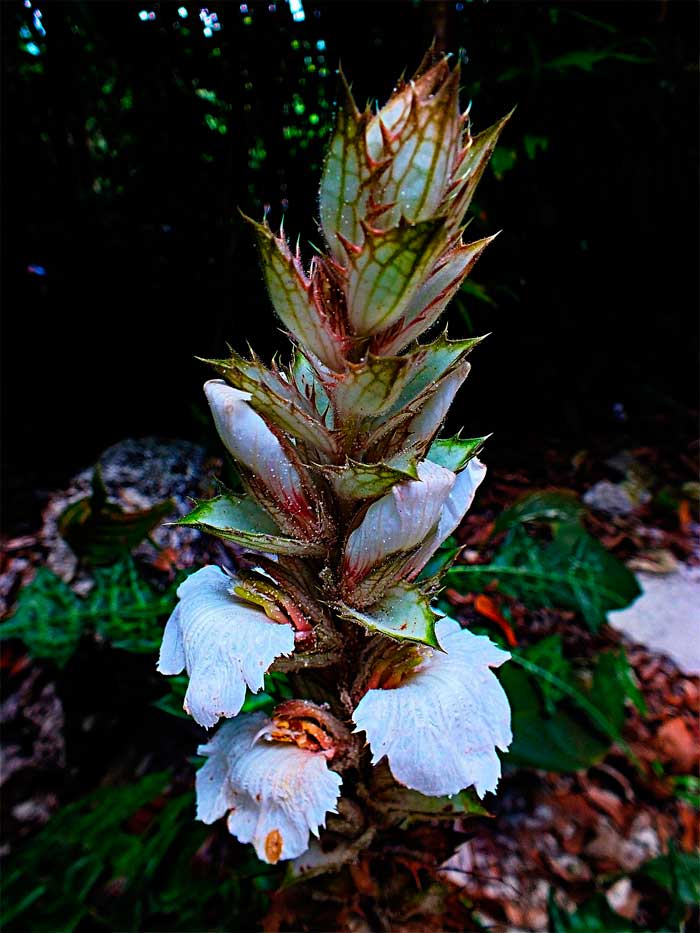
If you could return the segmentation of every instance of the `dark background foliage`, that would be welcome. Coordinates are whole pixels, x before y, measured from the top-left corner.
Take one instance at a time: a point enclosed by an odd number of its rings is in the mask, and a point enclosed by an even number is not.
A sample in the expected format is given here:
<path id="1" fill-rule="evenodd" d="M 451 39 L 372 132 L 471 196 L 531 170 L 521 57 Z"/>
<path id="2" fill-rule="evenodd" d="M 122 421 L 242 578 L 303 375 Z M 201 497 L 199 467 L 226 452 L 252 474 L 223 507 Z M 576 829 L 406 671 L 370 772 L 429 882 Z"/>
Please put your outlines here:
<path id="1" fill-rule="evenodd" d="M 541 437 L 558 438 L 575 449 L 608 432 L 651 443 L 659 413 L 667 430 L 695 400 L 697 347 L 697 4 L 690 2 L 304 2 L 305 20 L 294 21 L 287 3 L 217 3 L 206 10 L 187 2 L 2 3 L 4 150 L 3 308 L 4 328 L 5 484 L 9 521 L 21 524 L 32 516 L 29 490 L 57 484 L 125 435 L 205 436 L 201 384 L 209 373 L 193 356 L 221 356 L 227 340 L 240 350 L 249 342 L 265 357 L 283 346 L 263 290 L 253 250 L 236 208 L 259 217 L 269 204 L 270 220 L 307 244 L 320 239 L 312 219 L 325 139 L 330 128 L 339 59 L 360 101 L 387 97 L 398 74 L 414 69 L 430 41 L 463 57 L 463 104 L 470 99 L 476 131 L 519 105 L 476 199 L 473 238 L 505 229 L 474 271 L 475 283 L 449 315 L 452 335 L 491 331 L 452 419 L 472 435 L 496 431 L 495 448 L 528 447 L 536 459 Z"/>

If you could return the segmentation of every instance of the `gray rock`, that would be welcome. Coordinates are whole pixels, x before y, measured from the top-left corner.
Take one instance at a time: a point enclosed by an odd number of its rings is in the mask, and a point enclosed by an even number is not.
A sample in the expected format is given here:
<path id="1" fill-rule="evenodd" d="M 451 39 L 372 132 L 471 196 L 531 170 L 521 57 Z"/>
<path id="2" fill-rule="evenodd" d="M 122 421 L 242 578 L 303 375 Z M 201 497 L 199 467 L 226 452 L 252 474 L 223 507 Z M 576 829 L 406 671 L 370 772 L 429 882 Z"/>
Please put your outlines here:
<path id="1" fill-rule="evenodd" d="M 700 674 L 700 567 L 689 567 L 683 564 L 678 571 L 666 574 L 638 573 L 637 578 L 643 592 L 633 604 L 624 609 L 610 612 L 608 616 L 609 624 L 631 640 L 653 651 L 670 657 L 685 674 L 690 676 Z"/>

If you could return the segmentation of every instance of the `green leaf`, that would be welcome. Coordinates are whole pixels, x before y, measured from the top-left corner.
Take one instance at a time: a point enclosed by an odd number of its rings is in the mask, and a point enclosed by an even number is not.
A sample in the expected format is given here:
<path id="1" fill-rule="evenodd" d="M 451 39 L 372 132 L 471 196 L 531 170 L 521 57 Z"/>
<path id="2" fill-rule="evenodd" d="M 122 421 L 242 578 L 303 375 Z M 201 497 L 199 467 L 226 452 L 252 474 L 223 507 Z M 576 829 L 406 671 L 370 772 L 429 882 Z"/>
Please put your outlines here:
<path id="1" fill-rule="evenodd" d="M 174 511 L 174 503 L 170 499 L 149 509 L 127 512 L 121 506 L 109 502 L 98 464 L 94 469 L 92 494 L 68 505 L 58 518 L 58 530 L 76 554 L 90 563 L 96 565 L 108 564 L 129 552 L 144 540 L 152 530 Z"/>
<path id="2" fill-rule="evenodd" d="M 676 797 L 688 803 L 697 810 L 700 810 L 700 777 L 691 774 L 689 775 L 679 775 L 671 777 L 671 782 L 673 786 Z"/>
<path id="3" fill-rule="evenodd" d="M 399 226 L 383 232 L 365 227 L 365 242 L 358 254 L 352 250 L 348 254 L 349 272 L 347 291 L 348 318 L 354 333 L 359 336 L 367 336 L 388 328 L 401 318 L 413 295 L 414 291 L 427 276 L 435 260 L 446 244 L 445 219 L 439 218 L 411 225 L 402 221 Z"/>
<path id="4" fill-rule="evenodd" d="M 456 473 L 461 471 L 474 456 L 478 455 L 485 443 L 491 435 L 468 439 L 457 436 L 450 438 L 440 438 L 434 441 L 430 447 L 427 456 L 429 460 Z"/>
<path id="5" fill-rule="evenodd" d="M 381 496 L 399 483 L 419 479 L 415 461 L 408 460 L 399 468 L 386 463 L 370 464 L 361 463 L 348 459 L 344 466 L 319 466 L 318 468 L 328 480 L 339 498 L 349 501 L 357 501 Z"/>
<path id="6" fill-rule="evenodd" d="M 410 356 L 386 357 L 369 354 L 363 362 L 358 364 L 348 363 L 346 371 L 327 380 L 325 384 L 326 391 L 332 400 L 335 413 L 335 423 L 342 427 L 345 423 L 366 417 L 375 417 L 381 415 L 393 406 L 406 383 L 410 379 L 413 368 L 413 362 Z"/>
<path id="7" fill-rule="evenodd" d="M 372 349 L 382 354 L 395 354 L 416 339 L 436 322 L 453 297 L 460 288 L 466 290 L 468 283 L 465 279 L 485 249 L 497 237 L 495 235 L 469 243 L 453 247 L 440 257 L 424 282 L 419 286 L 407 307 L 403 318 L 396 326 L 374 338 Z"/>
<path id="8" fill-rule="evenodd" d="M 668 853 L 657 857 L 641 866 L 639 874 L 650 879 L 670 894 L 674 900 L 690 907 L 696 906 L 700 901 L 700 856 L 696 853 L 688 853 L 680 850 L 672 840 Z"/>
<path id="9" fill-rule="evenodd" d="M 195 528 L 226 540 L 230 540 L 257 551 L 290 555 L 312 555 L 324 553 L 322 547 L 311 543 L 299 541 L 284 534 L 267 512 L 260 507 L 252 498 L 224 494 L 207 501 L 199 502 L 195 509 L 186 516 L 178 520 L 176 524 Z"/>
<path id="10" fill-rule="evenodd" d="M 483 807 L 474 789 L 469 788 L 451 796 L 430 797 L 398 784 L 384 760 L 372 769 L 371 784 L 366 788 L 360 789 L 360 795 L 366 800 L 370 807 L 380 815 L 390 824 L 400 824 L 403 829 L 415 823 L 427 820 L 453 820 L 459 816 L 473 816 L 488 817 L 492 815 Z"/>
<path id="11" fill-rule="evenodd" d="M 32 657 L 52 660 L 62 667 L 75 651 L 82 635 L 94 631 L 115 647 L 135 653 L 156 653 L 162 637 L 162 618 L 171 612 L 175 604 L 175 591 L 179 581 L 172 583 L 164 593 L 157 593 L 139 574 L 133 562 L 129 559 L 110 567 L 97 569 L 93 574 L 95 585 L 86 598 L 79 597 L 47 568 L 40 568 L 35 577 L 20 593 L 14 615 L 0 626 L 0 639 L 21 638 Z"/>
<path id="12" fill-rule="evenodd" d="M 563 657 L 554 637 L 523 651 L 514 651 L 507 669 L 499 671 L 499 676 L 508 695 L 513 711 L 514 742 L 509 751 L 510 760 L 527 766 L 566 772 L 586 768 L 603 757 L 613 740 L 620 745 L 633 763 L 639 764 L 621 734 L 624 717 L 624 704 L 630 694 L 620 689 L 618 674 L 611 676 L 610 652 L 599 655 L 593 673 L 593 689 L 589 691 L 577 685 L 573 669 Z M 575 715 L 578 711 L 584 713 L 588 723 Z M 619 669 L 623 663 L 616 657 L 613 664 Z"/>
<path id="13" fill-rule="evenodd" d="M 0 626 L 0 639 L 19 638 L 25 643 L 32 657 L 52 660 L 61 665 L 65 664 L 75 651 L 85 624 L 85 617 L 80 611 L 81 603 L 68 585 L 45 567 L 40 567 L 33 580 L 21 590 L 13 616 Z"/>
<path id="14" fill-rule="evenodd" d="M 584 508 L 576 494 L 568 490 L 552 489 L 537 490 L 522 497 L 512 506 L 504 511 L 497 520 L 495 526 L 495 531 L 504 531 L 517 524 L 534 521 L 541 521 L 550 523 L 558 521 L 577 522 L 584 512 Z"/>
<path id="15" fill-rule="evenodd" d="M 555 633 L 528 647 L 522 654 L 532 663 L 547 671 L 560 680 L 570 682 L 573 678 L 573 668 L 570 662 L 564 657 L 562 637 L 559 633 Z M 542 693 L 546 711 L 551 715 L 555 712 L 556 705 L 565 695 L 553 680 L 542 678 L 537 682 Z"/>
<path id="16" fill-rule="evenodd" d="M 438 212 L 447 188 L 462 128 L 458 103 L 460 68 L 450 69 L 447 59 L 443 58 L 421 75 L 401 86 L 368 125 L 367 134 L 368 149 L 375 160 L 390 159 L 386 172 L 380 176 L 379 203 L 393 205 L 378 219 L 394 226 L 402 216 L 412 222 L 418 222 L 435 216 Z M 388 133 L 382 134 L 380 122 Z"/>
<path id="17" fill-rule="evenodd" d="M 183 706 L 184 698 L 189 682 L 189 677 L 186 675 L 178 675 L 167 678 L 168 692 L 157 700 L 152 703 L 154 707 L 170 715 L 183 719 L 190 720 L 190 716 L 184 711 Z"/>
<path id="18" fill-rule="evenodd" d="M 394 405 L 390 408 L 390 414 L 396 414 L 420 397 L 424 392 L 433 388 L 447 373 L 452 371 L 462 363 L 471 350 L 484 340 L 485 336 L 455 340 L 449 340 L 446 332 L 430 344 L 420 347 L 402 358 L 411 362 L 407 372 L 409 376 L 404 383 Z"/>
<path id="19" fill-rule="evenodd" d="M 334 371 L 338 372 L 344 369 L 343 340 L 335 334 L 321 307 L 314 300 L 312 283 L 306 278 L 299 259 L 291 254 L 288 246 L 282 236 L 276 238 L 266 223 L 259 224 L 246 217 L 255 230 L 260 253 L 266 287 L 276 313 L 298 342 Z"/>
<path id="20" fill-rule="evenodd" d="M 546 152 L 549 146 L 550 138 L 531 134 L 525 134 L 523 138 L 523 145 L 527 155 L 530 160 L 533 160 L 537 157 L 538 151 Z"/>
<path id="21" fill-rule="evenodd" d="M 268 421 L 290 435 L 303 441 L 313 449 L 318 449 L 330 456 L 335 454 L 336 447 L 334 437 L 322 421 L 314 404 L 298 390 L 294 381 L 283 378 L 277 370 L 269 370 L 255 358 L 249 361 L 232 351 L 228 360 L 203 360 L 236 389 L 250 393 L 252 407 Z"/>
<path id="22" fill-rule="evenodd" d="M 323 385 L 318 376 L 306 357 L 297 349 L 294 355 L 291 372 L 298 390 L 315 410 L 328 428 L 333 428 L 332 411 L 329 398 Z"/>
<path id="23" fill-rule="evenodd" d="M 643 716 L 647 711 L 645 701 L 634 678 L 624 649 L 620 649 L 602 652 L 597 659 L 594 671 L 591 699 L 595 704 L 609 719 L 620 733 L 624 724 L 624 705 L 628 698 Z"/>
<path id="24" fill-rule="evenodd" d="M 340 95 L 336 126 L 328 151 L 323 171 L 320 190 L 320 219 L 325 238 L 336 260 L 343 263 L 346 257 L 345 249 L 336 234 L 353 244 L 361 244 L 364 236 L 360 221 L 366 215 L 373 171 L 368 162 L 365 141 L 365 130 L 369 114 L 360 115 L 344 77 L 340 71 Z"/>
<path id="25" fill-rule="evenodd" d="M 449 536 L 446 540 L 431 557 L 416 579 L 417 583 L 426 583 L 430 581 L 440 580 L 440 577 L 453 565 L 463 548 L 463 546 L 457 545 L 456 540 L 453 536 Z"/>
<path id="26" fill-rule="evenodd" d="M 512 711 L 513 742 L 509 748 L 508 762 L 519 766 L 566 773 L 586 769 L 603 758 L 610 747 L 610 740 L 602 737 L 598 731 L 591 728 L 586 719 L 582 719 L 563 706 L 557 709 L 554 715 L 548 716 L 539 689 L 539 678 L 531 676 L 511 661 L 519 661 L 517 655 L 513 655 L 510 663 L 499 669 L 498 676 L 508 696 Z"/>
<path id="27" fill-rule="evenodd" d="M 503 593 L 519 600 L 532 608 L 553 607 L 575 610 L 581 614 L 591 630 L 596 631 L 605 622 L 608 610 L 623 608 L 639 595 L 640 590 L 634 575 L 579 524 L 567 522 L 553 526 L 551 542 L 543 542 L 529 536 L 520 525 L 513 526 L 491 564 L 485 565 L 461 565 L 449 571 L 447 584 L 463 591 L 481 592 L 494 581 Z"/>
<path id="28" fill-rule="evenodd" d="M 457 229 L 461 224 L 485 169 L 493 154 L 501 133 L 513 112 L 511 112 L 491 126 L 477 135 L 471 138 L 469 146 L 458 170 L 457 181 L 462 184 L 457 189 L 449 204 L 448 222 L 451 229 Z"/>
<path id="29" fill-rule="evenodd" d="M 426 796 L 416 791 L 399 786 L 394 781 L 394 787 L 372 796 L 372 806 L 383 812 L 392 819 L 401 820 L 401 828 L 406 828 L 414 823 L 426 820 L 453 820 L 459 816 L 490 816 L 490 812 L 483 807 L 473 789 L 465 790 L 451 796 L 433 797 Z"/>
<path id="30" fill-rule="evenodd" d="M 614 912 L 603 894 L 596 894 L 581 905 L 571 914 L 557 905 L 554 896 L 554 890 L 550 888 L 548 899 L 548 911 L 551 933 L 632 933 L 642 928 Z"/>
<path id="31" fill-rule="evenodd" d="M 649 57 L 644 57 L 629 53 L 619 52 L 609 49 L 587 50 L 574 50 L 563 54 L 545 63 L 542 67 L 546 69 L 557 71 L 563 71 L 570 68 L 577 68 L 585 72 L 592 72 L 595 65 L 608 61 L 619 61 L 636 64 L 651 64 L 656 60 Z"/>
<path id="32" fill-rule="evenodd" d="M 493 307 L 497 306 L 496 300 L 490 295 L 485 286 L 470 279 L 464 281 L 460 288 L 461 292 L 474 298 L 481 303 Z"/>
<path id="33" fill-rule="evenodd" d="M 429 599 L 419 587 L 406 583 L 399 583 L 388 590 L 379 601 L 362 611 L 340 603 L 336 608 L 341 618 L 359 623 L 372 632 L 378 632 L 400 641 L 410 641 L 440 648 L 435 632 L 435 623 L 440 616 L 431 608 Z"/>

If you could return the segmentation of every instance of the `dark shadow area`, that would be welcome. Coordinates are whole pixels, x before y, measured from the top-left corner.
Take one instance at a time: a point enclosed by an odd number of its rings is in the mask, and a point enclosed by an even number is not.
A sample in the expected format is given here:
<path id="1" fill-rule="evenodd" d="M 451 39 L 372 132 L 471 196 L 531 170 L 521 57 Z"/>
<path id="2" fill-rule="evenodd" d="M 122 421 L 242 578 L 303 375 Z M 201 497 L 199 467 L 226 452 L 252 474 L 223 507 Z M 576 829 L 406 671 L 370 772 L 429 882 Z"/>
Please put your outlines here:
<path id="1" fill-rule="evenodd" d="M 124 435 L 204 436 L 202 383 L 209 373 L 194 356 L 221 356 L 227 340 L 240 350 L 250 341 L 265 358 L 282 346 L 238 207 L 258 218 L 266 205 L 308 256 L 317 233 L 312 219 L 324 142 L 330 129 L 339 59 L 361 104 L 371 92 L 386 97 L 396 76 L 414 68 L 431 39 L 463 57 L 463 105 L 470 99 L 477 131 L 519 105 L 474 205 L 473 238 L 504 229 L 472 274 L 473 287 L 448 314 L 451 334 L 494 332 L 480 352 L 452 419 L 474 435 L 495 431 L 494 449 L 530 446 L 536 458 L 542 436 L 556 438 L 576 449 L 607 433 L 651 443 L 659 414 L 665 430 L 688 431 L 687 408 L 695 404 L 697 353 L 697 5 L 690 3 L 306 3 L 304 21 L 294 22 L 286 3 L 225 4 L 212 22 L 188 4 L 52 3 L 38 8 L 18 1 L 3 3 L 3 169 L 4 467 L 7 522 L 21 526 L 36 520 L 35 490 L 53 487 Z"/>

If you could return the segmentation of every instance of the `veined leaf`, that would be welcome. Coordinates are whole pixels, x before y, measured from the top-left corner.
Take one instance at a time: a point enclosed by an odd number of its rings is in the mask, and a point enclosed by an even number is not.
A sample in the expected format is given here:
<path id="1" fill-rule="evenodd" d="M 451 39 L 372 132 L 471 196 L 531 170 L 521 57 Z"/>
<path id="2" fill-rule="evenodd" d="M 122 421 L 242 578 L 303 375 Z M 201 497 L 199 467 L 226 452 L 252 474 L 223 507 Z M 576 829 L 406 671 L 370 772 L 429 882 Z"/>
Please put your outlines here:
<path id="1" fill-rule="evenodd" d="M 337 234 L 352 244 L 361 245 L 364 239 L 361 220 L 366 216 L 370 191 L 370 182 L 375 171 L 368 160 L 365 142 L 365 127 L 370 114 L 359 114 L 350 90 L 341 71 L 340 76 L 340 96 L 336 125 L 324 167 L 320 190 L 320 219 L 325 238 L 336 260 L 342 263 L 346 257 L 345 249 Z"/>
<path id="2" fill-rule="evenodd" d="M 409 451 L 419 457 L 424 456 L 429 444 L 440 429 L 457 392 L 469 373 L 471 365 L 467 360 L 456 365 L 437 382 L 429 385 L 411 402 L 394 413 L 389 413 L 369 427 L 363 446 L 367 459 L 375 460 L 388 459 L 402 451 Z"/>
<path id="3" fill-rule="evenodd" d="M 570 914 L 556 903 L 553 888 L 550 888 L 548 898 L 548 909 L 549 927 L 553 933 L 638 933 L 643 933 L 643 928 L 612 910 L 605 895 L 601 893 L 595 894 L 578 907 Z"/>
<path id="4" fill-rule="evenodd" d="M 390 410 L 391 414 L 397 413 L 421 395 L 424 391 L 432 388 L 451 370 L 464 360 L 471 350 L 485 339 L 485 336 L 449 341 L 446 332 L 431 343 L 420 347 L 403 357 L 397 358 L 410 360 L 410 378 L 405 382 L 395 403 Z"/>
<path id="5" fill-rule="evenodd" d="M 248 362 L 233 351 L 229 360 L 206 360 L 224 379 L 237 389 L 250 393 L 251 399 L 250 404 L 257 412 L 283 431 L 329 456 L 333 456 L 335 452 L 335 439 L 320 419 L 317 411 L 312 408 L 309 400 L 298 391 L 295 385 L 283 379 L 280 374 L 266 369 L 256 358 Z"/>
<path id="6" fill-rule="evenodd" d="M 442 426 L 448 411 L 460 387 L 470 372 L 471 366 L 468 361 L 464 361 L 454 367 L 443 376 L 436 385 L 428 387 L 425 391 L 425 396 L 421 400 L 417 413 L 407 426 L 407 441 L 410 446 L 422 452 L 428 446 Z"/>
<path id="7" fill-rule="evenodd" d="M 452 191 L 447 200 L 450 229 L 457 229 L 461 224 L 485 169 L 497 144 L 501 132 L 512 115 L 513 111 L 479 134 L 471 138 L 454 176 Z"/>
<path id="8" fill-rule="evenodd" d="M 440 649 L 435 632 L 435 623 L 440 616 L 431 608 L 429 599 L 419 587 L 405 583 L 399 583 L 389 589 L 379 601 L 363 611 L 341 604 L 336 609 L 342 618 L 359 623 L 372 632 L 378 632 L 400 641 L 412 641 Z"/>
<path id="9" fill-rule="evenodd" d="M 485 249 L 496 237 L 495 235 L 477 241 L 452 248 L 438 259 L 429 276 L 419 287 L 406 308 L 404 317 L 389 330 L 376 336 L 374 344 L 375 352 L 386 354 L 397 353 L 411 342 L 416 339 L 436 322 L 455 294 L 463 284 L 465 279 Z"/>
<path id="10" fill-rule="evenodd" d="M 503 545 L 490 565 L 459 565 L 448 572 L 447 584 L 463 590 L 481 591 L 495 580 L 501 591 L 535 608 L 551 606 L 579 611 L 594 632 L 605 622 L 608 611 L 625 607 L 640 594 L 639 586 L 633 574 L 577 523 L 563 523 L 553 525 L 551 542 L 543 542 L 528 536 L 520 524 L 511 528 Z"/>
<path id="11" fill-rule="evenodd" d="M 388 328 L 402 317 L 418 285 L 426 278 L 436 259 L 445 246 L 445 221 L 440 218 L 411 225 L 402 221 L 399 226 L 383 231 L 365 226 L 365 242 L 359 253 L 349 250 L 349 271 L 347 291 L 348 319 L 354 333 L 360 336 L 367 336 Z"/>
<path id="12" fill-rule="evenodd" d="M 323 311 L 314 300 L 310 281 L 306 278 L 299 259 L 292 255 L 286 242 L 282 237 L 276 237 L 266 224 L 259 224 L 247 218 L 255 230 L 259 247 L 265 283 L 275 311 L 283 323 L 302 346 L 307 348 L 327 366 L 339 373 L 344 367 L 343 348 L 345 344 L 344 336 L 335 333 Z"/>
<path id="13" fill-rule="evenodd" d="M 355 364 L 348 363 L 346 373 L 330 376 L 325 384 L 327 393 L 331 398 L 335 413 L 335 421 L 341 429 L 344 423 L 367 417 L 377 417 L 393 407 L 402 389 L 411 378 L 414 364 L 410 356 L 389 357 L 375 356 L 370 354 L 364 362 Z"/>
<path id="14" fill-rule="evenodd" d="M 379 202 L 393 205 L 381 219 L 389 226 L 395 226 L 401 216 L 414 223 L 435 216 L 442 201 L 453 168 L 462 129 L 458 103 L 460 67 L 451 70 L 445 57 L 416 79 L 401 86 L 368 125 L 367 134 L 368 148 L 374 159 L 391 159 L 379 182 Z"/>
<path id="15" fill-rule="evenodd" d="M 316 412 L 328 429 L 333 430 L 333 413 L 327 393 L 314 368 L 303 353 L 296 349 L 291 370 L 297 390 L 309 403 Z"/>
<path id="16" fill-rule="evenodd" d="M 431 461 L 449 469 L 456 473 L 462 470 L 473 457 L 478 455 L 490 435 L 468 439 L 457 436 L 451 438 L 439 438 L 433 442 L 429 449 L 428 457 Z"/>
<path id="17" fill-rule="evenodd" d="M 387 463 L 367 464 L 347 459 L 345 466 L 328 466 L 319 468 L 329 481 L 335 493 L 339 498 L 351 501 L 373 498 L 383 495 L 398 483 L 418 479 L 415 461 L 406 460 L 402 467 L 393 466 Z"/>
<path id="18" fill-rule="evenodd" d="M 515 525 L 533 521 L 556 522 L 578 522 L 584 512 L 584 508 L 576 494 L 569 490 L 563 489 L 537 490 L 522 497 L 512 506 L 504 511 L 498 518 L 495 525 L 495 531 L 505 531 Z"/>
<path id="19" fill-rule="evenodd" d="M 193 527 L 226 540 L 230 540 L 256 551 L 292 555 L 319 555 L 323 553 L 323 546 L 296 540 L 284 534 L 267 512 L 262 509 L 252 498 L 229 495 L 222 495 L 213 499 L 199 503 L 195 509 L 186 516 L 178 520 L 175 524 Z"/>

